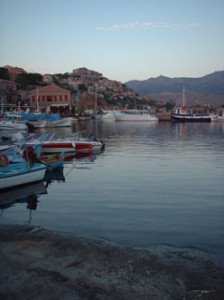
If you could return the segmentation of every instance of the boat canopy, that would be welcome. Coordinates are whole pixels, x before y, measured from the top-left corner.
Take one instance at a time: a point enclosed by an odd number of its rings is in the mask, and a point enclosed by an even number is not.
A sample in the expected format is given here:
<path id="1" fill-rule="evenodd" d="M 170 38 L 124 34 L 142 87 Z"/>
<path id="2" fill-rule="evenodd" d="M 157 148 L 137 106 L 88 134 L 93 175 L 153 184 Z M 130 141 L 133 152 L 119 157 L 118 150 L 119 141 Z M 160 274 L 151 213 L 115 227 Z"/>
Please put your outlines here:
<path id="1" fill-rule="evenodd" d="M 38 121 L 42 120 L 55 121 L 60 119 L 60 114 L 58 113 L 35 113 L 21 112 L 21 117 L 23 120 L 32 121 Z"/>

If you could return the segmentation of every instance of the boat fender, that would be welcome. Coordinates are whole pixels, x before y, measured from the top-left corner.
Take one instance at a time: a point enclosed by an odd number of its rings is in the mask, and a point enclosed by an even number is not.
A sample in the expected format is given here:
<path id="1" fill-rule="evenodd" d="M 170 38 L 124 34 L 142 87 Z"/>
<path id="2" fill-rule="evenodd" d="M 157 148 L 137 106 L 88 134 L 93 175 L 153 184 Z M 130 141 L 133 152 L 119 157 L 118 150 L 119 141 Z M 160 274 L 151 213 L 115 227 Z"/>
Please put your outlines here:
<path id="1" fill-rule="evenodd" d="M 9 164 L 9 160 L 8 156 L 4 153 L 0 154 L 0 167 L 3 167 Z"/>

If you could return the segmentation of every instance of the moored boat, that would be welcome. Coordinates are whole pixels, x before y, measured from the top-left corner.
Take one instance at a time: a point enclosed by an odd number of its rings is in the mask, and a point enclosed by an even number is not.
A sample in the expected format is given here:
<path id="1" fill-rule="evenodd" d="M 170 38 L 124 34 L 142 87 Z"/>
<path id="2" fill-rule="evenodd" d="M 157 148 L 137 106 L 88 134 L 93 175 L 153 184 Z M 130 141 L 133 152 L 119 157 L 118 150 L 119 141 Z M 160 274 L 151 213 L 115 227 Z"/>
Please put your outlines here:
<path id="1" fill-rule="evenodd" d="M 0 190 L 11 188 L 22 185 L 26 184 L 43 180 L 46 169 L 46 166 L 42 164 L 37 163 L 33 163 L 31 164 L 28 162 L 10 163 L 6 161 L 5 162 L 3 166 L 3 163 L 0 169 Z"/>
<path id="2" fill-rule="evenodd" d="M 177 107 L 175 111 L 171 114 L 172 120 L 178 122 L 211 122 L 211 116 L 207 113 L 202 112 L 202 111 L 197 109 L 193 110 L 194 109 L 189 107 L 183 106 L 179 106 L 181 107 Z"/>
<path id="3" fill-rule="evenodd" d="M 185 87 L 183 87 L 183 93 L 182 104 L 175 108 L 175 110 L 171 113 L 172 121 L 179 122 L 211 122 L 211 117 L 205 110 L 205 108 L 197 106 L 193 107 L 187 106 L 186 103 L 185 91 Z"/>
<path id="4" fill-rule="evenodd" d="M 28 127 L 27 126 L 25 123 L 19 120 L 12 119 L 8 118 L 3 118 L 0 122 L 0 129 L 5 130 L 27 130 Z"/>
<path id="5" fill-rule="evenodd" d="M 89 143 L 85 142 L 74 141 L 64 140 L 55 140 L 53 141 L 46 141 L 42 142 L 42 153 L 57 153 L 76 152 L 88 152 L 93 150 L 93 146 Z"/>
<path id="6" fill-rule="evenodd" d="M 116 111 L 114 113 L 114 117 L 115 121 L 128 121 L 139 122 L 158 121 L 158 118 L 150 113 L 150 112 L 146 110 L 130 109 L 126 109 L 128 110 Z"/>
<path id="7" fill-rule="evenodd" d="M 211 120 L 213 122 L 224 122 L 224 110 L 221 110 L 223 111 L 219 111 L 216 115 L 215 113 L 210 114 Z"/>
<path id="8" fill-rule="evenodd" d="M 160 109 L 157 116 L 158 116 L 158 120 L 161 121 L 170 121 L 172 120 L 171 116 L 171 112 L 169 111 L 164 110 L 166 109 Z"/>
<path id="9" fill-rule="evenodd" d="M 87 138 L 81 137 L 78 135 L 71 135 L 66 137 L 60 138 L 55 135 L 55 133 L 51 134 L 53 135 L 47 135 L 49 134 L 38 136 L 34 136 L 30 139 L 26 141 L 26 144 L 31 146 L 35 144 L 40 144 L 42 149 L 42 153 L 56 153 L 79 152 L 91 152 L 91 151 L 95 152 L 102 151 L 105 149 L 105 145 L 103 141 L 99 141 L 96 137 L 92 135 Z"/>
<path id="10" fill-rule="evenodd" d="M 58 153 L 52 153 L 54 154 L 43 155 L 43 154 L 36 160 L 39 162 L 47 166 L 47 170 L 52 170 L 56 168 L 63 167 L 64 159 L 64 157 Z"/>
<path id="11" fill-rule="evenodd" d="M 59 127 L 71 127 L 73 123 L 73 118 L 71 117 L 67 117 L 65 118 L 61 118 L 61 119 L 49 122 L 46 122 L 45 125 L 46 128 Z"/>

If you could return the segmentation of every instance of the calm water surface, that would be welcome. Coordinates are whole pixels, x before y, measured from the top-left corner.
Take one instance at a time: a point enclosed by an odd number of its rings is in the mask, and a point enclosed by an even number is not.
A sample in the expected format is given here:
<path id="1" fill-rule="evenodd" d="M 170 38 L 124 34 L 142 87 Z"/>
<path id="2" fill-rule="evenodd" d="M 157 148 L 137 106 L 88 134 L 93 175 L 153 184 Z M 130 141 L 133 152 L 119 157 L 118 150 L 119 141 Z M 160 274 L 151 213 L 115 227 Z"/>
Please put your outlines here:
<path id="1" fill-rule="evenodd" d="M 0 220 L 1 224 L 28 224 L 39 225 L 47 228 L 80 236 L 104 238 L 125 245 L 146 247 L 151 245 L 166 244 L 183 247 L 187 246 L 201 248 L 221 254 L 224 247 L 224 186 L 223 182 L 224 174 L 224 124 L 215 123 L 205 124 L 137 123 L 119 123 L 112 121 L 91 121 L 74 126 L 73 131 L 84 130 L 86 134 L 93 133 L 106 142 L 106 149 L 104 153 L 94 156 L 74 159 L 66 163 L 63 170 L 65 181 L 52 181 L 47 188 L 47 194 L 39 195 L 36 209 L 30 210 L 30 203 L 26 203 L 28 198 L 12 205 L 2 205 L 1 216 Z M 64 135 L 70 133 L 71 129 L 60 129 L 57 134 Z"/>

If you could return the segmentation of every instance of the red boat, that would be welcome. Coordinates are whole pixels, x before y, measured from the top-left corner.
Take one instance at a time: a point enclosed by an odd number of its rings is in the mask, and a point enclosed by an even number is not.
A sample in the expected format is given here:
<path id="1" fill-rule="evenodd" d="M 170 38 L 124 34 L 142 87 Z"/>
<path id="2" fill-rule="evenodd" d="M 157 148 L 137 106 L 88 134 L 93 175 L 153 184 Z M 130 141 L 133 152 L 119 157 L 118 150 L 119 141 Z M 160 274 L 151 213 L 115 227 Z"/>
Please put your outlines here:
<path id="1" fill-rule="evenodd" d="M 45 153 L 57 153 L 64 152 L 62 153 L 71 152 L 88 152 L 93 150 L 93 145 L 92 145 L 89 143 L 77 141 L 74 142 L 70 141 L 59 141 L 55 140 L 57 141 L 46 141 L 42 142 L 42 152 Z"/>

